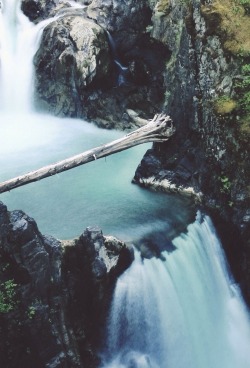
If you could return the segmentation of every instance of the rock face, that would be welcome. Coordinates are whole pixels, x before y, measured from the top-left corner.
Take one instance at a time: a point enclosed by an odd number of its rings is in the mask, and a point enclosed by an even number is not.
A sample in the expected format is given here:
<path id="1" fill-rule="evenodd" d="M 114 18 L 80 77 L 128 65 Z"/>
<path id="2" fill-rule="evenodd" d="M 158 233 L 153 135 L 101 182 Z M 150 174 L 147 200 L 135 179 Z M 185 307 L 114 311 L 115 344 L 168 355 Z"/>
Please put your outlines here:
<path id="1" fill-rule="evenodd" d="M 88 17 L 95 20 L 100 25 L 114 35 L 115 42 L 119 45 L 120 51 L 125 52 L 132 49 L 138 40 L 138 36 L 147 26 L 150 22 L 151 16 L 151 10 L 146 0 L 127 0 L 126 2 L 114 0 L 103 1 L 101 0 L 93 0 L 87 8 L 87 13 Z"/>
<path id="2" fill-rule="evenodd" d="M 226 221 L 230 229 L 233 223 L 236 227 L 235 233 L 241 234 L 236 242 L 244 243 L 242 268 L 243 275 L 242 284 L 245 294 L 250 302 L 249 286 L 250 278 L 249 268 L 250 260 L 250 228 L 249 215 L 250 211 L 249 176 L 249 113 L 244 100 L 249 90 L 246 86 L 249 46 L 243 38 L 240 42 L 236 29 L 230 28 L 235 15 L 230 13 L 231 2 L 227 1 L 220 8 L 217 2 L 193 0 L 185 3 L 177 0 L 162 1 L 150 1 L 153 11 L 151 36 L 166 45 L 171 52 L 171 59 L 167 62 L 164 75 L 165 95 L 164 110 L 172 117 L 178 133 L 166 144 L 157 144 L 147 153 L 137 171 L 134 180 L 142 185 L 156 187 L 160 190 L 176 191 L 180 188 L 188 192 L 190 188 L 194 188 L 193 195 L 203 193 L 204 204 L 220 217 L 216 225 Z M 239 7 L 239 24 L 246 29 L 250 24 L 249 12 Z M 239 48 L 233 49 L 232 44 L 237 44 Z"/>
<path id="3" fill-rule="evenodd" d="M 21 8 L 25 15 L 27 15 L 30 20 L 36 22 L 37 22 L 50 16 L 50 13 L 53 8 L 59 3 L 59 0 L 22 0 L 21 3 Z"/>
<path id="4" fill-rule="evenodd" d="M 133 259 L 133 254 L 125 244 L 111 237 L 104 237 L 99 228 L 89 228 L 76 240 L 62 242 L 51 237 L 41 235 L 34 220 L 26 215 L 21 211 L 8 212 L 6 207 L 0 202 L 0 257 L 1 261 L 0 278 L 0 358 L 1 366 L 6 368 L 23 367 L 96 367 L 98 363 L 96 351 L 100 339 L 105 316 L 116 278 L 129 266 Z"/>

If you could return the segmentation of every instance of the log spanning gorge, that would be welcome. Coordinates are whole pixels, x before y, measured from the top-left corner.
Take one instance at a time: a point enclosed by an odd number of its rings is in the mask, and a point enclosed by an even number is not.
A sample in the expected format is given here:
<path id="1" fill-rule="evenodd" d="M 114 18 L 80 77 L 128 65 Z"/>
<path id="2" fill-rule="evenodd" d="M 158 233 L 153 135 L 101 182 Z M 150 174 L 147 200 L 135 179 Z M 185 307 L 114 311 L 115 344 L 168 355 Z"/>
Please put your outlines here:
<path id="1" fill-rule="evenodd" d="M 98 146 L 105 147 L 112 141 L 122 142 L 124 132 L 97 128 L 94 124 L 78 119 L 56 117 L 36 111 L 33 100 L 34 86 L 34 75 L 33 58 L 38 49 L 43 30 L 53 19 L 47 19 L 36 24 L 31 23 L 21 11 L 21 2 L 16 0 L 6 0 L 2 2 L 0 17 L 0 169 L 0 183 L 58 161 L 63 161 L 71 156 L 76 157 L 80 152 L 89 151 L 92 157 L 88 165 L 79 166 L 46 178 L 1 194 L 0 199 L 13 214 L 12 219 L 18 217 L 15 211 L 20 209 L 36 220 L 39 230 L 43 233 L 72 244 L 72 239 L 81 234 L 87 226 L 100 226 L 104 234 L 110 234 L 130 244 L 134 253 L 134 261 L 118 278 L 114 287 L 105 320 L 102 324 L 95 368 L 248 368 L 250 360 L 250 322 L 248 309 L 244 302 L 239 288 L 232 276 L 214 226 L 209 217 L 196 210 L 190 200 L 181 196 L 159 193 L 143 189 L 130 182 L 143 155 L 150 146 L 149 141 L 165 140 L 166 136 L 142 137 L 139 146 L 96 160 L 94 148 Z M 94 367 L 82 362 L 77 352 L 74 363 L 62 363 L 63 356 L 46 361 L 42 353 L 39 361 L 33 360 L 33 367 Z M 28 319 L 25 329 L 32 329 L 32 322 L 39 318 L 37 301 L 24 312 Z M 39 346 L 47 343 L 39 341 L 40 330 L 36 330 L 35 354 L 29 345 L 26 356 L 39 357 Z M 11 356 L 5 357 L 6 351 L 0 350 L 0 361 L 6 361 L 4 368 L 14 367 Z M 72 343 L 72 336 L 65 342 L 76 347 L 81 335 L 76 334 L 78 339 Z M 168 138 L 174 132 L 171 124 L 165 130 Z M 79 321 L 85 318 L 86 309 L 78 312 Z M 158 121 L 168 123 L 168 118 L 160 116 Z M 145 249 L 147 244 L 153 252 L 149 256 Z M 133 139 L 132 132 L 126 136 Z M 4 313 L 0 312 L 1 323 Z M 15 253 L 13 257 L 21 262 Z M 70 295 L 70 282 L 67 286 Z M 7 245 L 0 242 L 0 247 Z"/>

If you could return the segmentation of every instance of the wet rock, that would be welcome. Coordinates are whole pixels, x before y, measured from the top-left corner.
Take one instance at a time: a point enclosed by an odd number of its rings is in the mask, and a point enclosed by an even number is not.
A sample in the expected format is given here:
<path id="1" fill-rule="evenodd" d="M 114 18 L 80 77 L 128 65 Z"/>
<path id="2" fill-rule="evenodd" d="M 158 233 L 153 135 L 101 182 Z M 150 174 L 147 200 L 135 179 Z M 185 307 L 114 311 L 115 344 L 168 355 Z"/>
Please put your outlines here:
<path id="1" fill-rule="evenodd" d="M 152 232 L 145 235 L 141 238 L 137 240 L 134 241 L 134 245 L 140 250 L 142 259 L 143 258 L 147 258 L 149 259 L 153 257 L 159 258 L 165 262 L 166 258 L 163 254 L 163 252 L 171 253 L 172 252 L 176 250 L 176 247 L 168 237 L 166 233 L 166 231 L 161 231 L 153 232 L 155 231 Z"/>
<path id="2" fill-rule="evenodd" d="M 86 8 L 77 8 L 65 0 L 52 2 L 29 0 L 33 3 L 24 1 L 23 11 L 37 23 L 42 19 L 56 15 L 61 17 L 45 28 L 40 48 L 35 56 L 36 82 L 36 105 L 38 109 L 49 111 L 56 115 L 77 116 L 93 121 L 99 126 L 109 128 L 129 129 L 135 126 L 133 122 L 126 113 L 126 109 L 134 109 L 141 115 L 147 118 L 158 112 L 162 105 L 164 93 L 162 71 L 165 65 L 165 60 L 169 58 L 169 50 L 162 44 L 149 37 L 146 28 L 150 22 L 151 12 L 146 0 L 123 2 L 77 1 Z M 108 37 L 106 31 L 113 32 Z M 110 40 L 108 46 L 107 36 Z"/>
<path id="3" fill-rule="evenodd" d="M 58 4 L 59 0 L 22 0 L 21 3 L 21 8 L 25 15 L 32 21 L 36 22 L 46 18 L 49 17 L 50 11 Z"/>
<path id="4" fill-rule="evenodd" d="M 120 274 L 132 263 L 133 259 L 133 250 L 127 246 L 124 242 L 120 241 L 114 237 L 110 236 L 105 237 L 102 233 L 101 229 L 97 227 L 88 227 L 85 231 L 80 237 L 76 245 L 80 249 L 84 248 L 88 254 L 88 263 L 92 261 L 94 263 L 90 263 L 94 275 L 96 274 L 97 279 L 101 277 L 111 277 L 111 278 Z"/>
<path id="5" fill-rule="evenodd" d="M 44 30 L 40 48 L 36 54 L 34 61 L 36 69 L 36 89 L 38 104 L 42 108 L 53 112 L 57 115 L 78 116 L 82 114 L 83 108 L 83 101 L 84 91 L 94 83 L 99 83 L 107 78 L 111 60 L 110 59 L 109 49 L 106 35 L 103 29 L 93 22 L 84 18 L 83 16 L 65 16 L 49 24 Z"/>

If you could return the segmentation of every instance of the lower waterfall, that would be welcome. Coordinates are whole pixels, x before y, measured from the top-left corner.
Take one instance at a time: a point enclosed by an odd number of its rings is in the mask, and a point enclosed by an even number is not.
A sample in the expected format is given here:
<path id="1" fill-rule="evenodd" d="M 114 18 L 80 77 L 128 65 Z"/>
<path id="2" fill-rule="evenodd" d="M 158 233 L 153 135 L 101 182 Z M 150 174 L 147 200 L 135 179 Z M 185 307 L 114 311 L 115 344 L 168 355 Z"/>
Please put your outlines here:
<path id="1" fill-rule="evenodd" d="M 105 362 L 102 367 L 111 368 L 249 368 L 250 356 L 249 346 L 250 342 L 250 323 L 248 311 L 242 299 L 241 294 L 230 273 L 220 244 L 210 219 L 198 213 L 196 220 L 193 224 L 189 225 L 187 233 L 176 238 L 173 242 L 177 249 L 171 253 L 165 253 L 166 262 L 159 259 L 141 259 L 140 254 L 136 251 L 136 259 L 130 268 L 118 280 L 107 325 L 107 341 L 102 358 Z"/>

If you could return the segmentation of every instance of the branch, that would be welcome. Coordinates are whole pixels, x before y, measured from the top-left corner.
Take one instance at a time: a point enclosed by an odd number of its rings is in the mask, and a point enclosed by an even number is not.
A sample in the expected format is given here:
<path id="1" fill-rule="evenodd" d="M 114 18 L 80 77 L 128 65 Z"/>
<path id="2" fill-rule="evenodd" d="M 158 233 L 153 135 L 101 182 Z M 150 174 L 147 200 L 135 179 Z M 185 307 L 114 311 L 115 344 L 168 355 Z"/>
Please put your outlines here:
<path id="1" fill-rule="evenodd" d="M 42 179 L 62 172 L 109 155 L 119 152 L 140 144 L 150 142 L 162 142 L 166 141 L 174 134 L 175 130 L 170 117 L 163 114 L 158 114 L 144 126 L 128 134 L 121 138 L 111 142 L 66 159 L 50 165 L 48 165 L 39 169 L 0 183 L 0 193 L 3 193 L 32 182 L 38 181 Z"/>

